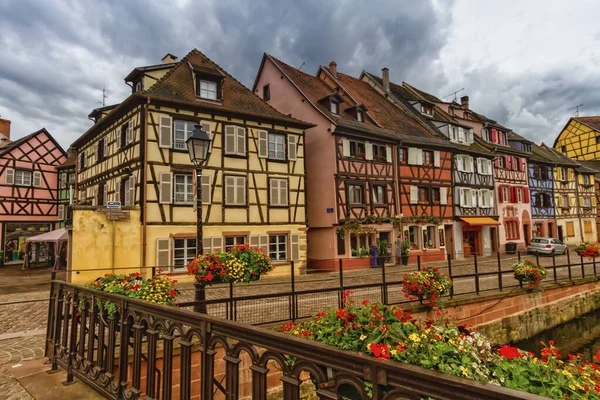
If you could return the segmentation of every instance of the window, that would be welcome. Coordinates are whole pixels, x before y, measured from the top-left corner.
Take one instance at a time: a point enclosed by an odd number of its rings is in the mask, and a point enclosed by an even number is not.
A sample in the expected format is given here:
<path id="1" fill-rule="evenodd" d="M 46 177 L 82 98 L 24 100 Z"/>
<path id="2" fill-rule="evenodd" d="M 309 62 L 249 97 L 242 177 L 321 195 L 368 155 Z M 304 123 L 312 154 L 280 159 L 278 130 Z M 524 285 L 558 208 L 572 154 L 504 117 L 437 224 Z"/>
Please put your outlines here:
<path id="1" fill-rule="evenodd" d="M 600 136 L 596 136 L 595 141 L 597 145 L 600 144 Z"/>
<path id="2" fill-rule="evenodd" d="M 398 163 L 401 164 L 406 164 L 407 162 L 408 157 L 407 152 L 408 152 L 407 148 L 401 147 L 399 148 L 399 152 Z"/>
<path id="3" fill-rule="evenodd" d="M 373 144 L 372 146 L 373 156 L 373 160 L 387 162 L 387 147 L 384 145 L 379 145 Z"/>
<path id="4" fill-rule="evenodd" d="M 330 101 L 330 109 L 331 113 L 335 114 L 339 114 L 339 105 L 338 103 L 334 101 Z"/>
<path id="5" fill-rule="evenodd" d="M 107 200 L 107 187 L 105 182 L 98 184 L 97 204 L 98 205 L 105 205 Z"/>
<path id="6" fill-rule="evenodd" d="M 174 265 L 176 269 L 181 268 L 186 268 L 190 261 L 196 257 L 196 238 L 192 239 L 174 239 Z"/>
<path id="7" fill-rule="evenodd" d="M 520 160 L 521 162 L 520 158 L 516 157 L 513 157 L 512 165 L 512 169 L 515 170 L 521 170 L 521 165 Z"/>
<path id="8" fill-rule="evenodd" d="M 457 142 L 458 140 L 458 127 L 454 126 L 455 125 L 450 125 L 449 129 L 450 137 L 449 137 L 451 141 Z"/>
<path id="9" fill-rule="evenodd" d="M 532 146 L 529 144 L 523 144 L 523 151 L 524 151 L 528 153 L 532 153 Z"/>
<path id="10" fill-rule="evenodd" d="M 59 188 L 62 189 L 66 188 L 67 184 L 66 185 L 67 179 L 67 174 L 65 173 L 61 173 L 60 175 Z"/>
<path id="11" fill-rule="evenodd" d="M 246 206 L 246 176 L 225 176 L 225 205 L 240 206 Z"/>
<path id="12" fill-rule="evenodd" d="M 410 226 L 408 232 L 408 240 L 409 240 L 411 244 L 411 248 L 418 248 L 419 242 L 419 234 L 420 226 Z"/>
<path id="13" fill-rule="evenodd" d="M 491 208 L 492 206 L 492 198 L 493 192 L 490 190 L 481 189 L 480 191 L 481 195 L 481 204 L 479 204 L 479 207 L 484 208 Z"/>
<path id="14" fill-rule="evenodd" d="M 482 158 L 478 158 L 477 160 L 478 172 L 481 175 L 490 175 L 492 174 L 491 165 L 491 161 L 487 159 Z"/>
<path id="15" fill-rule="evenodd" d="M 564 145 L 562 146 L 561 147 L 561 152 L 566 153 L 567 149 L 566 151 L 566 146 Z"/>
<path id="16" fill-rule="evenodd" d="M 569 207 L 570 205 L 568 195 L 562 195 L 562 200 L 561 202 L 563 207 Z"/>
<path id="17" fill-rule="evenodd" d="M 574 237 L 575 235 L 574 222 L 566 222 L 566 228 L 567 234 L 566 232 L 567 237 Z"/>
<path id="18" fill-rule="evenodd" d="M 265 84 L 263 87 L 263 100 L 268 101 L 270 100 L 270 84 Z"/>
<path id="19" fill-rule="evenodd" d="M 429 203 L 430 201 L 430 191 L 428 187 L 418 187 L 418 202 L 421 203 Z"/>
<path id="20" fill-rule="evenodd" d="M 287 235 L 269 235 L 269 255 L 272 261 L 287 261 Z"/>
<path id="21" fill-rule="evenodd" d="M 349 141 L 350 149 L 350 156 L 354 158 L 365 159 L 365 143 L 351 140 Z"/>
<path id="22" fill-rule="evenodd" d="M 361 184 L 349 184 L 348 187 L 349 204 L 364 204 L 364 186 Z"/>
<path id="23" fill-rule="evenodd" d="M 435 226 L 427 226 L 425 230 L 423 230 L 423 247 L 428 248 L 435 248 L 436 228 Z"/>
<path id="24" fill-rule="evenodd" d="M 246 236 L 226 236 L 225 239 L 225 251 L 230 251 L 233 246 L 246 244 Z"/>
<path id="25" fill-rule="evenodd" d="M 505 231 L 505 235 L 507 240 L 515 240 L 519 239 L 519 225 L 517 221 L 507 221 L 504 223 Z"/>
<path id="26" fill-rule="evenodd" d="M 225 154 L 229 155 L 233 155 L 246 156 L 246 130 L 244 127 L 231 125 L 227 125 L 225 128 Z"/>
<path id="27" fill-rule="evenodd" d="M 582 206 L 585 208 L 591 208 L 592 206 L 591 198 L 589 197 L 582 197 Z"/>
<path id="28" fill-rule="evenodd" d="M 216 100 L 217 98 L 217 84 L 214 82 L 204 80 L 200 80 L 199 82 L 199 86 L 200 88 L 199 93 L 200 97 L 207 99 Z"/>
<path id="29" fill-rule="evenodd" d="M 79 204 L 81 204 L 85 203 L 87 194 L 85 189 L 81 190 L 80 191 L 79 200 Z"/>
<path id="30" fill-rule="evenodd" d="M 86 167 L 86 163 L 87 159 L 85 151 L 79 154 L 79 170 L 81 171 L 85 169 Z"/>
<path id="31" fill-rule="evenodd" d="M 285 179 L 270 179 L 270 206 L 288 206 L 288 181 Z"/>
<path id="32" fill-rule="evenodd" d="M 560 180 L 564 182 L 568 181 L 567 180 L 567 169 L 563 167 L 559 169 L 560 173 Z"/>
<path id="33" fill-rule="evenodd" d="M 193 184 L 193 179 L 192 175 L 186 174 L 175 174 L 174 177 L 175 184 L 174 187 L 174 200 L 175 204 L 189 204 L 193 203 L 194 194 L 192 190 Z"/>
<path id="34" fill-rule="evenodd" d="M 523 203 L 523 189 L 519 187 L 517 189 L 516 187 L 517 198 L 517 202 L 519 203 Z"/>
<path id="35" fill-rule="evenodd" d="M 363 122 L 363 113 L 361 111 L 357 111 L 356 116 L 358 122 Z"/>
<path id="36" fill-rule="evenodd" d="M 185 142 L 187 138 L 191 135 L 194 128 L 195 122 L 187 121 L 176 120 L 174 123 L 174 148 L 177 149 L 188 150 Z"/>
<path id="37" fill-rule="evenodd" d="M 498 167 L 501 168 L 505 168 L 505 161 L 504 157 L 500 156 L 499 155 L 496 159 L 498 164 Z"/>
<path id="38" fill-rule="evenodd" d="M 485 129 L 483 130 L 482 131 L 482 136 L 485 141 L 491 142 L 490 131 L 489 129 Z"/>
<path id="39" fill-rule="evenodd" d="M 475 195 L 476 193 L 474 189 L 466 188 L 461 188 L 460 191 L 460 205 L 463 207 L 468 207 L 468 208 L 477 206 L 476 201 Z"/>
<path id="40" fill-rule="evenodd" d="M 429 105 L 421 103 L 421 105 L 420 109 L 421 113 L 427 114 L 428 115 L 432 115 L 433 113 L 433 107 Z"/>
<path id="41" fill-rule="evenodd" d="M 20 186 L 32 186 L 32 171 L 16 170 L 14 172 L 14 184 Z"/>
<path id="42" fill-rule="evenodd" d="M 383 204 L 387 202 L 387 194 L 386 187 L 383 185 L 373 185 L 372 188 L 372 203 L 377 204 Z"/>
<path id="43" fill-rule="evenodd" d="M 105 151 L 105 150 L 107 142 L 107 138 L 104 138 L 100 139 L 97 145 L 97 158 L 96 156 L 97 162 L 103 161 L 106 156 Z"/>
<path id="44" fill-rule="evenodd" d="M 351 238 L 350 242 L 351 246 L 351 255 L 354 257 L 367 257 L 369 254 L 369 236 L 365 234 L 361 235 L 351 234 Z"/>
<path id="45" fill-rule="evenodd" d="M 435 187 L 431 189 L 431 198 L 433 203 L 435 204 L 439 204 L 440 202 L 440 188 L 436 187 Z"/>
<path id="46" fill-rule="evenodd" d="M 587 220 L 585 220 L 584 223 L 584 233 L 591 233 L 593 232 L 592 228 L 592 224 L 591 221 Z"/>
<path id="47" fill-rule="evenodd" d="M 121 148 L 125 147 L 127 144 L 127 138 L 128 124 L 124 124 L 120 129 L 120 135 L 118 135 L 118 146 Z"/>
<path id="48" fill-rule="evenodd" d="M 269 134 L 268 139 L 268 156 L 270 159 L 281 160 L 285 160 L 286 156 L 285 151 L 285 135 L 275 134 Z"/>
<path id="49" fill-rule="evenodd" d="M 585 185 L 590 185 L 590 176 L 588 175 L 582 175 L 583 183 Z"/>
<path id="50" fill-rule="evenodd" d="M 509 189 L 509 187 L 505 186 L 503 186 L 502 189 L 502 198 L 504 202 L 510 202 Z"/>
<path id="51" fill-rule="evenodd" d="M 432 151 L 424 150 L 423 151 L 423 165 L 428 166 L 433 166 L 434 164 L 434 154 Z"/>

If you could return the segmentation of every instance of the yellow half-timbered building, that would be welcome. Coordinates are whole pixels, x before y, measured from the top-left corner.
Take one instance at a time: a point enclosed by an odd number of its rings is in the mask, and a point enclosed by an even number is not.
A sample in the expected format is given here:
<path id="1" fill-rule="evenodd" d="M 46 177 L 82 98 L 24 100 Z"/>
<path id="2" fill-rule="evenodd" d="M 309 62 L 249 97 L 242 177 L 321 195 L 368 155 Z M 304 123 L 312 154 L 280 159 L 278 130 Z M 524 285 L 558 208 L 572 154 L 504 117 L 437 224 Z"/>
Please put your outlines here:
<path id="1" fill-rule="evenodd" d="M 185 272 L 187 264 L 196 253 L 196 220 L 193 171 L 185 142 L 197 123 L 210 133 L 212 140 L 209 156 L 202 173 L 202 187 L 204 252 L 225 250 L 238 243 L 263 248 L 271 257 L 276 267 L 274 274 L 289 274 L 291 261 L 295 261 L 296 274 L 306 266 L 306 224 L 304 131 L 312 125 L 279 113 L 198 50 L 193 50 L 180 61 L 170 55 L 162 60 L 166 67 L 154 66 L 134 69 L 125 80 L 132 83 L 133 94 L 107 112 L 96 113 L 97 122 L 73 144 L 77 151 L 77 182 L 78 204 L 75 208 L 73 222 L 73 266 L 74 270 L 133 268 L 156 266 L 171 272 Z M 109 201 L 120 201 L 124 211 L 130 212 L 129 220 L 107 221 L 101 207 Z M 95 274 L 83 274 L 78 280 L 85 280 Z"/>
<path id="2" fill-rule="evenodd" d="M 553 147 L 569 157 L 576 160 L 595 160 L 600 159 L 600 116 L 588 116 L 584 117 L 571 117 L 567 123 L 555 140 Z"/>

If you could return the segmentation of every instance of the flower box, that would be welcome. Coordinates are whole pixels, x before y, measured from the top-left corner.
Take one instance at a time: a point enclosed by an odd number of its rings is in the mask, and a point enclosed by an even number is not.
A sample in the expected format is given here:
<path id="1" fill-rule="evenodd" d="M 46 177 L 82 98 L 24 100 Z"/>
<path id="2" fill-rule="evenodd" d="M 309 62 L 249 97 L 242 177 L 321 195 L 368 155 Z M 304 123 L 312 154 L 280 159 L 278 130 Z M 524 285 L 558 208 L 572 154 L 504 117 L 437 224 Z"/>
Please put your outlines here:
<path id="1" fill-rule="evenodd" d="M 547 276 L 547 270 L 543 267 L 532 262 L 526 260 L 522 260 L 512 266 L 514 277 L 518 280 L 521 285 L 525 282 L 528 283 L 528 288 L 535 288 L 539 287 L 541 280 Z"/>
<path id="2" fill-rule="evenodd" d="M 402 290 L 406 298 L 410 300 L 418 300 L 431 307 L 435 307 L 437 302 L 441 297 L 449 292 L 452 286 L 452 281 L 447 275 L 440 273 L 438 268 L 434 268 L 426 266 L 420 270 L 404 276 Z"/>

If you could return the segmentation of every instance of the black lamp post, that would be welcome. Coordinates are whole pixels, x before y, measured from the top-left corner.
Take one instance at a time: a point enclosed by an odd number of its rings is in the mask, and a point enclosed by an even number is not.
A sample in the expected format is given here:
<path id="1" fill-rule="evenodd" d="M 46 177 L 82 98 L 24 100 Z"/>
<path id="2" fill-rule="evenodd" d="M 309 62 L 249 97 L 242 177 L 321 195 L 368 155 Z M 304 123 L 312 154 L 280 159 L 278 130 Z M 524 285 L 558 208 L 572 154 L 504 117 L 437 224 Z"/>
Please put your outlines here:
<path id="1" fill-rule="evenodd" d="M 186 140 L 186 144 L 191 162 L 196 166 L 196 187 L 197 209 L 197 241 L 196 246 L 197 250 L 197 254 L 203 254 L 203 231 L 202 208 L 202 169 L 208 158 L 208 152 L 210 147 L 211 139 L 209 134 L 201 129 L 201 125 L 196 124 L 192 133 Z M 195 289 L 195 301 L 205 301 L 205 291 L 204 284 L 199 282 L 194 282 Z M 195 305 L 194 311 L 199 312 L 206 313 L 206 304 Z"/>

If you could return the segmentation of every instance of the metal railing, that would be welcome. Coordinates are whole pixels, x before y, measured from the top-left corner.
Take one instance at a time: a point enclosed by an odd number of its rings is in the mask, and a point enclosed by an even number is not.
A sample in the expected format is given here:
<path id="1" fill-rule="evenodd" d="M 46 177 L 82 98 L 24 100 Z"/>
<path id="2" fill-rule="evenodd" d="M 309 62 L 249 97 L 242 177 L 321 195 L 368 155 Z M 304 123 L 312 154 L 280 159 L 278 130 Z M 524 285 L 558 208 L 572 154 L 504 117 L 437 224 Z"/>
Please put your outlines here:
<path id="1" fill-rule="evenodd" d="M 52 281 L 47 339 L 48 345 L 47 353 L 52 363 L 52 370 L 66 369 L 68 384 L 77 378 L 109 399 L 189 399 L 193 397 L 208 400 L 218 397 L 232 400 L 241 398 L 243 387 L 252 399 L 265 400 L 269 390 L 278 390 L 284 400 L 299 400 L 301 387 L 312 386 L 319 399 L 336 399 L 340 398 L 386 400 L 413 398 L 458 399 L 542 399 L 533 395 L 440 373 L 401 363 L 379 360 L 311 341 L 182 309 L 153 304 L 108 293 L 101 293 L 101 299 L 115 305 L 116 313 L 109 315 L 97 309 L 99 292 L 63 282 Z M 365 382 L 372 382 L 372 398 L 366 393 Z M 278 374 L 279 380 L 267 379 Z"/>

